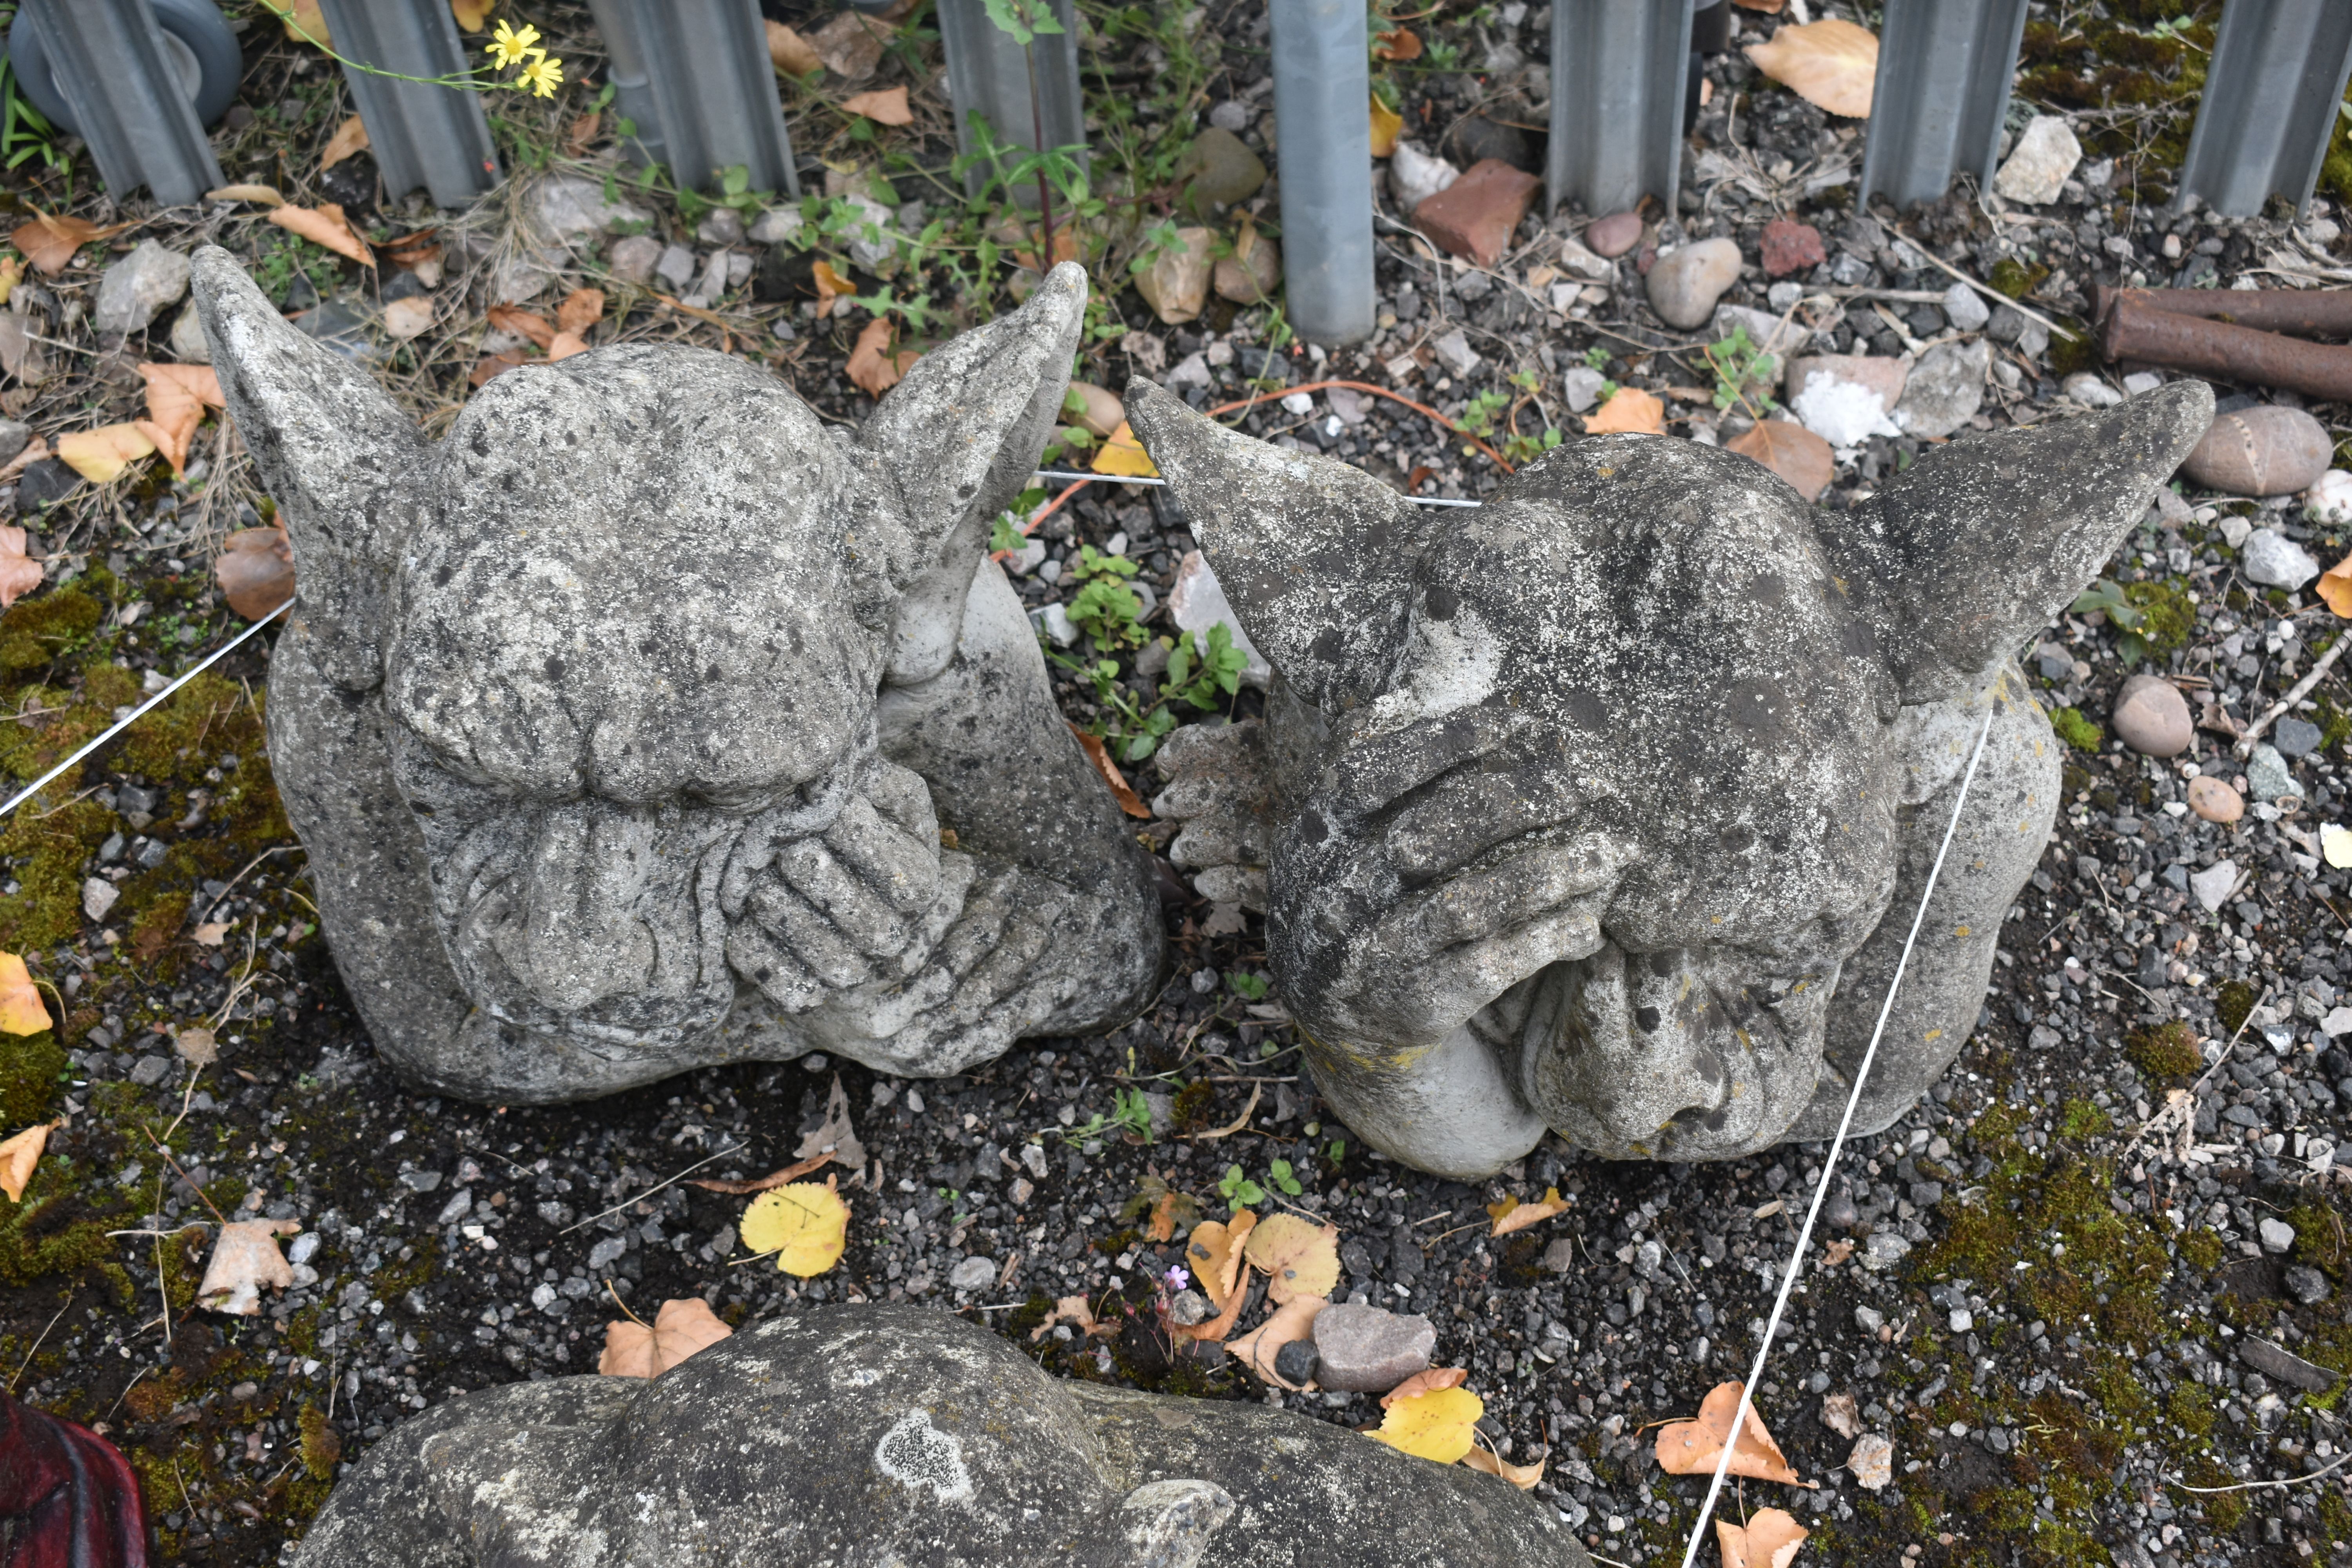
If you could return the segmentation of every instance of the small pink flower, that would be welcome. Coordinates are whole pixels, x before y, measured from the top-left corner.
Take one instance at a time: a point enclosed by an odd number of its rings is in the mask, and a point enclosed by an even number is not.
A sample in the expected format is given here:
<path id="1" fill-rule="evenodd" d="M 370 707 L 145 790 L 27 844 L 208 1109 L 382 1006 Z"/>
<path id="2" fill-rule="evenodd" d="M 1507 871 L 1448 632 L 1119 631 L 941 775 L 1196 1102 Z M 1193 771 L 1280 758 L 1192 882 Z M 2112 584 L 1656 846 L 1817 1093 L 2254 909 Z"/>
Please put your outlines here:
<path id="1" fill-rule="evenodd" d="M 1190 1277 L 1185 1269 L 1180 1267 L 1172 1267 L 1167 1270 L 1163 1277 L 1163 1282 L 1170 1290 L 1181 1290 L 1190 1284 Z"/>

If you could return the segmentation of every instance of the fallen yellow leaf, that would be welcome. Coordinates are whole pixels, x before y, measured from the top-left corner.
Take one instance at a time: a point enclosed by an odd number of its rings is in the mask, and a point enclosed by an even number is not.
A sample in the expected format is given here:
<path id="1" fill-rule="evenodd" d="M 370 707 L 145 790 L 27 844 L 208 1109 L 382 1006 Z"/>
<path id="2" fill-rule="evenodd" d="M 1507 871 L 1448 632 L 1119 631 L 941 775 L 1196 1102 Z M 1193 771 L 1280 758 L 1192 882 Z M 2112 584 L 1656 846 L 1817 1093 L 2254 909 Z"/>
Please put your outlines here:
<path id="1" fill-rule="evenodd" d="M 205 200 L 255 203 L 276 206 L 286 205 L 282 195 L 275 187 L 259 184 L 235 184 L 205 192 Z"/>
<path id="2" fill-rule="evenodd" d="M 1718 1520 L 1717 1529 L 1724 1568 L 1787 1568 L 1810 1532 L 1797 1523 L 1791 1515 L 1780 1509 L 1768 1508 L 1756 1510 L 1743 1526 Z"/>
<path id="3" fill-rule="evenodd" d="M 0 257 L 0 304 L 5 304 L 22 278 L 22 267 L 17 258 L 14 256 Z"/>
<path id="4" fill-rule="evenodd" d="M 1586 419 L 1586 433 L 1591 435 L 1616 433 L 1664 434 L 1664 405 L 1656 396 L 1642 389 L 1627 386 L 1622 387 L 1603 405 Z"/>
<path id="5" fill-rule="evenodd" d="M 1402 127 L 1402 116 L 1390 109 L 1375 96 L 1370 101 L 1370 155 L 1375 158 L 1385 158 L 1392 155 Z"/>
<path id="6" fill-rule="evenodd" d="M 907 88 L 900 86 L 886 89 L 862 92 L 844 100 L 843 108 L 848 111 L 882 124 L 896 127 L 910 124 L 913 117 L 908 104 Z"/>
<path id="7" fill-rule="evenodd" d="M 372 250 L 350 226 L 340 205 L 329 203 L 313 209 L 293 205 L 281 205 L 267 215 L 268 220 L 328 249 L 373 268 L 375 264 Z"/>
<path id="8" fill-rule="evenodd" d="M 654 1378 L 705 1348 L 731 1335 L 733 1330 L 719 1319 L 700 1297 L 663 1301 L 652 1327 L 636 1321 L 607 1321 L 605 1344 L 596 1370 L 604 1375 Z"/>
<path id="9" fill-rule="evenodd" d="M 1404 1452 L 1442 1465 L 1460 1461 L 1473 1447 L 1475 1425 L 1484 1414 L 1484 1400 L 1464 1388 L 1451 1387 L 1422 1394 L 1390 1405 L 1380 1429 L 1367 1435 Z"/>
<path id="10" fill-rule="evenodd" d="M 2348 556 L 2321 574 L 2315 590 L 2334 614 L 2341 617 L 2352 618 L 2352 556 Z"/>
<path id="11" fill-rule="evenodd" d="M 849 1206 L 830 1184 L 799 1183 L 762 1193 L 748 1207 L 738 1230 L 743 1245 L 756 1254 L 775 1254 L 779 1269 L 805 1279 L 824 1273 L 837 1263 L 845 1248 Z"/>
<path id="12" fill-rule="evenodd" d="M 135 460 L 152 455 L 157 448 L 151 437 L 133 424 L 119 424 L 88 431 L 76 432 L 58 438 L 56 456 L 82 477 L 100 485 L 113 479 Z"/>
<path id="13" fill-rule="evenodd" d="M 1328 1303 L 1323 1296 L 1297 1295 L 1280 1306 L 1269 1319 L 1247 1334 L 1226 1344 L 1229 1354 L 1263 1381 L 1296 1393 L 1301 1386 L 1282 1377 L 1276 1369 L 1276 1357 L 1283 1345 L 1308 1337 L 1315 1319 Z"/>
<path id="14" fill-rule="evenodd" d="M 1512 1465 L 1487 1449 L 1475 1445 L 1460 1461 L 1465 1467 L 1503 1479 L 1522 1491 L 1530 1490 L 1541 1481 L 1547 1461 L 1540 1459 L 1530 1465 Z"/>
<path id="15" fill-rule="evenodd" d="M 1567 1210 L 1571 1205 L 1553 1186 L 1541 1201 L 1523 1202 L 1508 1194 L 1497 1204 L 1486 1205 L 1494 1225 L 1489 1235 L 1496 1237 L 1524 1229 Z"/>
<path id="16" fill-rule="evenodd" d="M 835 300 L 856 294 L 855 285 L 843 276 L 825 260 L 820 259 L 812 265 L 812 280 L 817 291 L 818 318 L 823 319 L 829 313 Z"/>
<path id="17" fill-rule="evenodd" d="M 1791 89 L 1801 97 L 1834 115 L 1866 120 L 1871 112 L 1879 44 L 1876 36 L 1858 25 L 1835 17 L 1816 22 L 1780 27 L 1768 41 L 1747 46 L 1745 52 L 1766 76 Z"/>
<path id="18" fill-rule="evenodd" d="M 1257 1216 L 1247 1209 L 1235 1210 L 1227 1222 L 1205 1221 L 1196 1226 L 1187 1240 L 1185 1257 L 1196 1282 L 1213 1305 L 1223 1306 L 1241 1269 L 1247 1237 L 1257 1223 Z"/>
<path id="19" fill-rule="evenodd" d="M 51 1021 L 22 956 L 0 952 L 0 1032 L 19 1037 L 40 1033 L 52 1028 Z"/>
<path id="20" fill-rule="evenodd" d="M 1093 472 L 1118 477 L 1157 478 L 1159 471 L 1134 435 L 1129 423 L 1123 420 L 1099 448 L 1091 465 Z"/>
<path id="21" fill-rule="evenodd" d="M 5 609 L 41 583 L 45 575 L 45 562 L 32 559 L 26 554 L 27 532 L 21 526 L 0 526 L 0 609 Z"/>
<path id="22" fill-rule="evenodd" d="M 257 1315 L 260 1312 L 259 1289 L 265 1286 L 280 1290 L 293 1284 L 292 1273 L 278 1245 L 278 1237 L 300 1232 L 299 1221 L 259 1219 L 224 1224 L 196 1295 L 199 1305 L 233 1315 Z"/>
<path id="23" fill-rule="evenodd" d="M 1327 1297 L 1339 1282 L 1338 1228 L 1322 1226 L 1295 1214 L 1282 1213 L 1270 1215 L 1251 1231 L 1244 1251 L 1249 1263 L 1268 1276 L 1268 1298 L 1279 1304 L 1301 1296 Z"/>
<path id="24" fill-rule="evenodd" d="M 483 30 L 494 7 L 494 0 L 451 0 L 452 14 L 461 29 L 467 32 L 478 32 Z"/>
<path id="25" fill-rule="evenodd" d="M 321 173 L 360 152 L 369 150 L 371 145 L 364 123 L 359 116 L 353 115 L 347 119 L 331 138 L 322 152 L 320 166 Z"/>
<path id="26" fill-rule="evenodd" d="M 1742 1385 L 1735 1381 L 1719 1384 L 1705 1398 L 1696 1420 L 1670 1423 L 1660 1429 L 1655 1444 L 1656 1461 L 1666 1473 L 1677 1475 L 1712 1475 L 1730 1432 L 1733 1414 L 1738 1404 Z M 1817 1489 L 1817 1484 L 1801 1481 L 1769 1433 L 1751 1403 L 1727 1474 Z"/>
<path id="27" fill-rule="evenodd" d="M 13 1202 L 19 1202 L 45 1148 L 47 1138 L 53 1124 L 44 1122 L 28 1128 L 0 1143 L 0 1190 Z"/>
<path id="28" fill-rule="evenodd" d="M 824 67 L 814 47 L 796 30 L 771 18 L 765 25 L 767 45 L 772 67 L 778 70 L 795 77 L 803 77 Z"/>

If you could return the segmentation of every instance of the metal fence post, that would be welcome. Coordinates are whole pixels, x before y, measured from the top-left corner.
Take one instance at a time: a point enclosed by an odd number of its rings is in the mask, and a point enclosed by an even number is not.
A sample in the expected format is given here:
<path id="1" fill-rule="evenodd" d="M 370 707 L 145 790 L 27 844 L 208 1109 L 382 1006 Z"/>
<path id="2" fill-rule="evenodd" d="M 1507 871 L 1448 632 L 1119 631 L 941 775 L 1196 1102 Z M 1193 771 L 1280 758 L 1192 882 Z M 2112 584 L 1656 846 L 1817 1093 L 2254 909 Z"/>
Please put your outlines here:
<path id="1" fill-rule="evenodd" d="M 1037 151 L 1084 145 L 1086 139 L 1076 45 L 1077 26 L 1074 0 L 1054 0 L 1054 13 L 1063 30 L 1057 34 L 1039 34 L 1026 49 L 990 20 L 983 0 L 939 0 L 938 22 L 945 57 L 959 151 L 967 157 L 982 151 L 971 118 L 976 112 L 983 116 L 997 144 Z M 965 189 L 975 193 L 988 173 L 975 166 L 965 173 Z M 1044 148 L 1037 147 L 1042 124 Z M 1034 62 L 1035 96 L 1032 97 Z"/>
<path id="2" fill-rule="evenodd" d="M 2338 0 L 2228 0 L 2223 11 L 2204 90 L 2181 171 L 2176 199 L 2195 195 L 2226 216 L 2256 215 L 2270 194 L 2284 195 L 2300 208 L 2313 195 L 2352 66 L 2352 7 Z"/>
<path id="3" fill-rule="evenodd" d="M 712 187 L 726 169 L 743 167 L 752 188 L 800 195 L 800 186 L 757 0 L 590 0 L 590 8 L 607 47 L 621 111 L 637 124 L 637 139 L 651 161 L 661 163 L 681 187 Z"/>
<path id="4" fill-rule="evenodd" d="M 1574 200 L 1595 216 L 1632 209 L 1644 195 L 1656 195 L 1673 214 L 1678 195 L 1685 100 L 1688 87 L 1691 23 L 1691 0 L 1554 0 L 1551 35 L 1551 105 L 1547 179 L 1550 209 Z"/>
<path id="5" fill-rule="evenodd" d="M 440 208 L 460 208 L 499 183 L 497 156 L 479 93 L 390 79 L 345 67 L 344 79 L 364 124 L 387 196 L 395 201 L 422 184 Z M 364 64 L 413 76 L 436 77 L 462 72 L 473 65 L 446 0 L 320 0 L 320 10 L 338 53 Z"/>
<path id="6" fill-rule="evenodd" d="M 1374 331 L 1376 310 L 1367 16 L 1363 0 L 1272 0 L 1271 30 L 1284 282 L 1287 322 L 1301 339 L 1334 345 L 1361 341 Z"/>
<path id="7" fill-rule="evenodd" d="M 1939 199 L 1961 171 L 1989 183 L 1993 174 L 2027 14 L 2027 0 L 1886 0 L 1859 193 L 1863 198 L 1880 193 L 1900 208 Z"/>
<path id="8" fill-rule="evenodd" d="M 64 97 L 107 187 L 121 197 L 143 183 L 162 206 L 189 205 L 226 181 L 146 0 L 25 0 L 26 14 L 37 31 L 57 88 Z"/>

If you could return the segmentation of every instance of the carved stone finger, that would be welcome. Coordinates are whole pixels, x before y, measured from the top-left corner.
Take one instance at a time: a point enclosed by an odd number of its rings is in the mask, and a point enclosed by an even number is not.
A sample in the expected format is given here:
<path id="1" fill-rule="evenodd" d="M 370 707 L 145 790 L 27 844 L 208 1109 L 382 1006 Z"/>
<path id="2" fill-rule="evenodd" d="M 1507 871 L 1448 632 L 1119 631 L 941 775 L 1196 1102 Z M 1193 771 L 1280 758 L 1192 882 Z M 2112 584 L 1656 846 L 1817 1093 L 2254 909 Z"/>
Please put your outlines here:
<path id="1" fill-rule="evenodd" d="M 938 893 L 940 851 L 935 830 L 927 842 L 864 800 L 849 802 L 824 837 L 825 845 L 865 887 L 879 896 L 897 914 L 908 917 L 929 907 Z"/>
<path id="2" fill-rule="evenodd" d="M 784 949 L 764 929 L 746 921 L 730 929 L 725 947 L 731 968 L 757 987 L 776 1006 L 788 1014 L 808 1011 L 825 998 L 828 990 L 812 972 Z"/>
<path id="3" fill-rule="evenodd" d="M 828 985 L 845 989 L 864 983 L 873 975 L 872 962 L 820 911 L 812 907 L 790 887 L 770 879 L 754 891 L 751 905 L 760 923 L 779 939 L 781 945 Z"/>
<path id="4" fill-rule="evenodd" d="M 804 840 L 784 847 L 778 855 L 776 870 L 792 888 L 829 920 L 845 940 L 862 952 L 876 957 L 889 957 L 902 952 L 911 934 L 906 923 L 880 894 L 820 842 Z"/>

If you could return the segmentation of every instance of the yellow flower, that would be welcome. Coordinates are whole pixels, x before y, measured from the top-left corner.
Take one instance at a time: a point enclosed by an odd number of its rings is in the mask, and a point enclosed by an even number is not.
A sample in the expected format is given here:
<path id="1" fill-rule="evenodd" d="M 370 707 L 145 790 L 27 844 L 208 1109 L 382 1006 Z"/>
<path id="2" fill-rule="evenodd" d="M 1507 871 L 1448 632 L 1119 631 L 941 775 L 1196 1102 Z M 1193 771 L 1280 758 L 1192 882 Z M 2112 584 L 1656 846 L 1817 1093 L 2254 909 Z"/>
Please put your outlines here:
<path id="1" fill-rule="evenodd" d="M 522 70 L 516 79 L 518 85 L 528 87 L 537 97 L 551 98 L 563 80 L 561 59 L 547 57 L 541 50 Z"/>
<path id="2" fill-rule="evenodd" d="M 502 20 L 497 25 L 492 41 L 486 48 L 486 52 L 492 54 L 496 68 L 504 69 L 528 59 L 542 57 L 546 51 L 532 47 L 541 36 L 535 26 L 527 25 L 517 34 L 509 23 Z"/>

